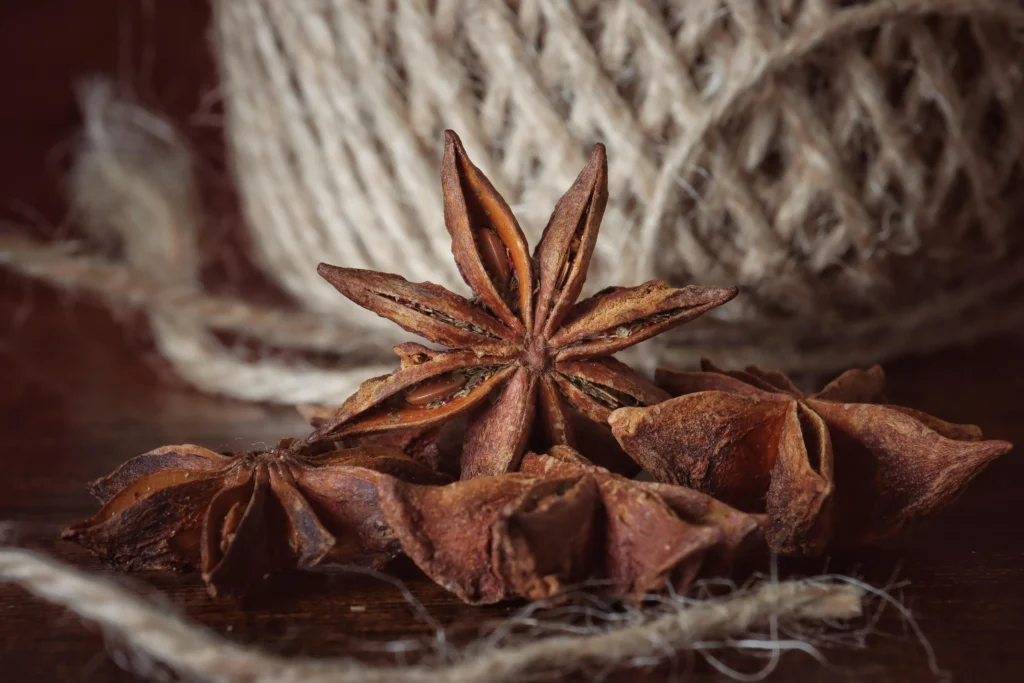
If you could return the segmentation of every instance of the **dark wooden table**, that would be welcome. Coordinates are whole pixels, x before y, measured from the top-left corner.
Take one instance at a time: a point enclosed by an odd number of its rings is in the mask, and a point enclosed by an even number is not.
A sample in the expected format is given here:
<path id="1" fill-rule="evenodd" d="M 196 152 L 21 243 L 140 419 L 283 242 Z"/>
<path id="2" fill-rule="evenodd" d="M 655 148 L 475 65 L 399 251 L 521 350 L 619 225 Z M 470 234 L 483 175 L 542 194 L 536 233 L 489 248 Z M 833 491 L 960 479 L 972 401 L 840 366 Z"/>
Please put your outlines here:
<path id="1" fill-rule="evenodd" d="M 106 571 L 85 553 L 54 538 L 63 525 L 88 515 L 97 507 L 83 486 L 129 457 L 161 444 L 190 442 L 230 450 L 307 431 L 291 409 L 247 405 L 200 395 L 181 385 L 150 348 L 144 326 L 132 313 L 121 312 L 116 320 L 104 308 L 0 272 L 0 520 L 16 520 L 20 544 L 44 550 L 84 568 Z M 8 1 L 0 6 L 0 195 L 5 217 L 27 216 L 16 207 L 32 206 L 35 232 L 54 232 L 64 212 L 59 190 L 60 160 L 75 128 L 72 80 L 94 71 L 148 63 L 128 79 L 145 98 L 183 116 L 194 110 L 214 75 L 203 33 L 208 11 L 200 0 L 161 4 L 155 20 L 139 8 L 156 4 L 116 0 Z M 1024 681 L 1024 536 L 1020 506 L 1024 489 L 1024 460 L 1013 452 L 983 473 L 958 503 L 906 539 L 866 554 L 832 558 L 828 570 L 850 572 L 880 586 L 895 576 L 908 583 L 898 590 L 936 651 L 939 664 L 961 681 Z M 210 600 L 195 576 L 145 575 L 135 580 L 156 589 L 175 609 L 233 639 L 287 655 L 352 655 L 380 660 L 371 645 L 395 638 L 425 637 L 433 633 L 392 585 L 367 578 L 333 574 L 282 577 L 261 597 L 241 604 Z M 1024 443 L 1024 364 L 1020 339 L 1006 339 L 889 365 L 891 398 L 951 420 L 978 423 L 989 436 Z M 133 679 L 111 661 L 98 631 L 12 587 L 0 585 L 0 680 L 109 682 Z M 857 679 L 884 682 L 937 680 L 920 645 L 890 609 L 862 650 L 825 648 L 831 669 L 802 654 L 787 654 L 771 680 L 801 682 Z M 487 627 L 514 607 L 472 608 L 461 605 L 406 565 L 394 568 L 435 619 L 461 639 Z M 790 571 L 814 573 L 825 567 L 819 562 L 787 566 Z M 717 680 L 714 670 L 697 665 L 699 680 Z M 158 55 L 151 63 L 143 59 L 146 45 Z"/>

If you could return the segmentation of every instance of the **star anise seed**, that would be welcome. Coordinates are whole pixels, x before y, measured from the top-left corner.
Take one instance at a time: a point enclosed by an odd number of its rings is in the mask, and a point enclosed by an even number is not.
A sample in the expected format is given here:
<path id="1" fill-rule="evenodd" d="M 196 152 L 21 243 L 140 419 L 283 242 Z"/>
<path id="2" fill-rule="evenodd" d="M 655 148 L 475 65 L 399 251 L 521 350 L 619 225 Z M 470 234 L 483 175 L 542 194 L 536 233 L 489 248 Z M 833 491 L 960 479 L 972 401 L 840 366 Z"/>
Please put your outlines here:
<path id="1" fill-rule="evenodd" d="M 783 373 L 750 367 L 743 371 L 723 372 L 705 360 L 702 372 L 658 371 L 657 381 L 676 397 L 651 408 L 623 408 L 610 416 L 613 431 L 623 448 L 659 481 L 696 488 L 744 511 L 767 513 L 765 535 L 771 548 L 783 554 L 818 555 L 829 547 L 859 545 L 889 537 L 952 501 L 987 464 L 1013 446 L 1006 441 L 983 441 L 978 427 L 947 423 L 919 411 L 884 403 L 882 368 L 847 371 L 817 393 L 805 397 Z"/>
<path id="2" fill-rule="evenodd" d="M 607 200 L 607 164 L 603 145 L 596 145 L 589 162 L 556 206 L 532 258 L 523 233 L 508 206 L 481 171 L 471 163 L 457 136 L 448 130 L 442 169 L 445 217 L 458 270 L 477 297 L 471 301 L 431 283 L 411 283 L 399 276 L 320 264 L 319 273 L 349 299 L 450 351 L 419 353 L 416 362 L 408 362 L 408 349 L 396 348 L 403 357 L 402 367 L 390 375 L 369 380 L 331 416 L 317 416 L 312 442 L 435 425 L 466 413 L 470 415 L 461 461 L 462 478 L 514 471 L 532 436 L 534 447 L 578 443 L 584 430 L 607 430 L 606 419 L 614 408 L 649 405 L 668 398 L 667 394 L 611 355 L 694 318 L 734 297 L 737 290 L 688 286 L 678 290 L 658 280 L 630 288 L 608 288 L 578 304 Z M 609 452 L 619 452 L 611 438 Z"/>
<path id="3" fill-rule="evenodd" d="M 377 500 L 377 486 L 391 476 L 421 483 L 442 483 L 444 478 L 393 449 L 367 448 L 318 453 L 298 440 L 285 438 L 274 447 L 228 456 L 195 445 L 165 446 L 129 460 L 111 474 L 92 483 L 91 490 L 104 505 L 92 518 L 69 528 L 63 538 L 76 541 L 110 563 L 126 569 L 200 569 L 211 594 L 242 594 L 269 572 L 333 562 L 380 566 L 401 550 L 381 514 Z"/>

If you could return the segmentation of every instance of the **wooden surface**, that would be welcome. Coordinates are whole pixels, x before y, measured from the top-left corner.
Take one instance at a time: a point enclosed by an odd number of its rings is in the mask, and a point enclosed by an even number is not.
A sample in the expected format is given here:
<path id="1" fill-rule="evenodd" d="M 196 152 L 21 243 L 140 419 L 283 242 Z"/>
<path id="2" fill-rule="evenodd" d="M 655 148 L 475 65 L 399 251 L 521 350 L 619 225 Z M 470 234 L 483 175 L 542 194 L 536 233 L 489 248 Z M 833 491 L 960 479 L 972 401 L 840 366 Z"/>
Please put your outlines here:
<path id="1" fill-rule="evenodd" d="M 98 506 L 85 491 L 84 482 L 106 473 L 126 458 L 161 444 L 191 442 L 226 451 L 307 431 L 293 410 L 240 404 L 199 395 L 180 384 L 150 349 L 144 326 L 128 312 L 115 321 L 106 310 L 0 271 L 0 520 L 16 520 L 17 543 L 45 550 L 85 568 L 106 571 L 78 548 L 53 539 L 63 525 L 89 515 Z M 214 75 L 205 43 L 206 8 L 199 0 L 161 4 L 156 17 L 142 10 L 154 3 L 112 0 L 10 1 L 0 4 L 0 80 L 5 104 L 0 109 L 0 200 L 5 219 L 29 218 L 35 233 L 49 234 L 61 231 L 60 167 L 72 140 L 76 118 L 72 87 L 75 78 L 99 70 L 131 71 L 127 78 L 143 99 L 185 115 L 195 109 Z M 1024 675 L 1024 536 L 1021 530 L 1024 461 L 1016 451 L 990 467 L 956 504 L 900 543 L 857 555 L 830 559 L 827 569 L 853 573 L 880 586 L 895 578 L 908 583 L 898 590 L 936 650 L 939 664 L 961 681 L 1020 681 Z M 388 661 L 372 647 L 392 638 L 425 638 L 432 633 L 392 585 L 366 578 L 335 574 L 282 576 L 257 598 L 240 604 L 210 600 L 195 576 L 136 576 L 131 584 L 154 587 L 172 607 L 230 638 L 284 654 L 351 655 Z M 947 419 L 980 424 L 988 436 L 1024 443 L 1024 365 L 1020 340 L 1004 339 L 964 350 L 890 364 L 890 398 Z M 96 630 L 10 586 L 0 587 L 0 680 L 116 682 L 133 679 L 114 664 Z M 786 654 L 771 681 L 863 681 L 937 681 L 921 646 L 889 609 L 862 650 L 825 648 L 831 669 L 802 654 Z M 393 569 L 457 641 L 487 627 L 515 607 L 471 608 L 458 603 L 406 565 Z M 822 561 L 783 565 L 790 572 L 815 573 L 826 567 Z M 713 668 L 696 664 L 698 680 L 718 680 Z"/>

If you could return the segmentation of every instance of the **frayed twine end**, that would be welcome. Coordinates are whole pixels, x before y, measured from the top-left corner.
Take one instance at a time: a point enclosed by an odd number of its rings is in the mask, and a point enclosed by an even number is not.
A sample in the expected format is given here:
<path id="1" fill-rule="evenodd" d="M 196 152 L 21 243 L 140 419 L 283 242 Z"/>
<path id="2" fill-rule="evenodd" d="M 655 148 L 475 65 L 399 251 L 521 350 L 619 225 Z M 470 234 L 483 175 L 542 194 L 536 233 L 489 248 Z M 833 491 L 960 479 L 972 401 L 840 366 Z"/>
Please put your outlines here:
<path id="1" fill-rule="evenodd" d="M 615 610 L 597 603 L 585 608 L 597 615 L 583 627 L 567 623 L 566 615 L 538 604 L 526 606 L 489 635 L 458 651 L 451 650 L 441 628 L 434 642 L 437 662 L 403 666 L 373 666 L 350 659 L 286 659 L 229 641 L 112 582 L 29 550 L 0 547 L 0 581 L 16 584 L 50 603 L 61 605 L 85 619 L 97 623 L 120 648 L 119 664 L 144 677 L 157 666 L 171 669 L 184 678 L 200 681 L 303 681 L 321 683 L 427 682 L 441 676 L 456 683 L 514 680 L 530 674 L 650 665 L 669 660 L 685 652 L 698 653 L 723 673 L 742 680 L 759 680 L 772 671 L 783 651 L 799 650 L 825 662 L 815 644 L 843 644 L 842 633 L 855 636 L 854 645 L 873 629 L 877 616 L 868 619 L 868 626 L 850 627 L 844 622 L 864 615 L 865 601 L 873 596 L 897 607 L 925 647 L 934 670 L 934 656 L 906 609 L 885 592 L 848 577 L 832 576 L 781 582 L 770 580 L 743 588 L 719 581 L 699 593 L 716 593 L 723 585 L 736 591 L 721 598 L 670 596 L 646 609 Z M 726 648 L 769 658 L 756 675 L 732 670 L 711 653 Z M 437 652 L 437 642 L 446 644 Z"/>

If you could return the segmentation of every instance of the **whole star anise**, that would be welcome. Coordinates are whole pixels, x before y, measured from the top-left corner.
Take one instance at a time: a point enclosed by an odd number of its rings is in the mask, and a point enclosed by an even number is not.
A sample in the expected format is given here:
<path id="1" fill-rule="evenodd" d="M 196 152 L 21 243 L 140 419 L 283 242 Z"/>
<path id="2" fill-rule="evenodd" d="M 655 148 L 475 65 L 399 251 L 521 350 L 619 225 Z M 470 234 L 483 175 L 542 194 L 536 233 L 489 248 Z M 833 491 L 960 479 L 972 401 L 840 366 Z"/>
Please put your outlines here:
<path id="1" fill-rule="evenodd" d="M 418 345 L 402 345 L 403 367 L 389 375 L 369 380 L 330 417 L 317 421 L 313 442 L 411 428 L 419 429 L 473 411 L 464 440 L 461 467 L 462 478 L 514 471 L 533 433 L 535 415 L 540 423 L 538 446 L 577 443 L 587 430 L 604 429 L 609 412 L 623 406 L 645 406 L 668 398 L 665 393 L 611 355 L 698 316 L 734 297 L 737 290 L 688 286 L 678 290 L 658 280 L 630 288 L 609 288 L 578 304 L 607 200 L 607 164 L 603 145 L 596 145 L 589 162 L 556 206 L 532 258 L 524 236 L 508 206 L 481 171 L 471 163 L 458 137 L 448 130 L 442 169 L 445 218 L 459 272 L 477 297 L 471 301 L 431 283 L 410 283 L 400 276 L 320 264 L 319 273 L 350 300 L 451 351 L 434 352 Z M 617 449 L 609 434 L 610 449 Z"/>
<path id="2" fill-rule="evenodd" d="M 742 544 L 758 537 L 759 518 L 739 512 L 701 493 L 682 487 L 634 481 L 595 466 L 570 448 L 554 447 L 550 454 L 525 454 L 520 472 L 475 478 L 443 486 L 422 486 L 391 479 L 380 488 L 381 507 L 405 552 L 429 577 L 468 603 L 491 603 L 508 598 L 545 599 L 573 584 L 589 580 L 591 589 L 619 599 L 632 599 L 670 588 L 683 591 L 702 568 L 724 573 Z"/>
<path id="3" fill-rule="evenodd" d="M 780 553 L 814 555 L 831 546 L 857 545 L 883 539 L 952 501 L 987 464 L 1013 446 L 1006 441 L 983 441 L 978 427 L 948 423 L 909 408 L 884 403 L 884 375 L 881 368 L 847 371 L 819 392 L 805 397 L 783 373 L 750 367 L 743 371 L 723 372 L 705 360 L 702 372 L 658 371 L 657 382 L 678 397 L 650 408 L 618 410 L 609 418 L 613 431 L 625 450 L 659 481 L 691 486 L 745 511 L 767 513 L 765 533 L 770 546 Z"/>
<path id="4" fill-rule="evenodd" d="M 389 475 L 421 483 L 442 483 L 443 478 L 397 451 L 371 448 L 318 453 L 298 440 L 286 438 L 273 447 L 228 456 L 195 445 L 165 446 L 131 459 L 109 475 L 92 483 L 91 490 L 104 505 L 95 516 L 64 531 L 64 538 L 78 542 L 108 562 L 126 569 L 200 569 L 211 594 L 241 594 L 268 573 L 289 568 L 307 568 L 322 562 L 340 562 L 379 566 L 396 555 L 400 548 L 382 517 L 377 501 L 377 486 Z"/>

